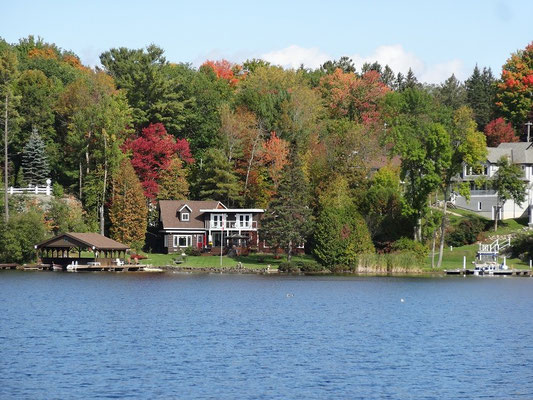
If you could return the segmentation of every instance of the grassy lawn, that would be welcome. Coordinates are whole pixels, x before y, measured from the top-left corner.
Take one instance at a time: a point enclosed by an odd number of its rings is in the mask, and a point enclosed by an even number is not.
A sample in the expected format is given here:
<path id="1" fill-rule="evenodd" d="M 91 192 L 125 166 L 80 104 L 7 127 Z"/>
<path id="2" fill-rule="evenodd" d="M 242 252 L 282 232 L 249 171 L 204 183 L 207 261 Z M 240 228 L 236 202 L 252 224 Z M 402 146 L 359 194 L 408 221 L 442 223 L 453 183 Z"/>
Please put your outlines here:
<path id="1" fill-rule="evenodd" d="M 140 264 L 150 264 L 155 266 L 178 265 L 183 267 L 204 268 L 220 268 L 220 256 L 208 255 L 210 256 L 187 256 L 186 261 L 180 264 L 174 264 L 173 260 L 179 256 L 175 254 L 147 253 L 142 253 L 149 258 L 140 260 Z M 261 269 L 266 268 L 268 264 L 275 269 L 282 262 L 286 261 L 285 255 L 276 260 L 272 254 L 249 254 L 251 255 L 232 258 L 225 256 L 222 257 L 222 267 L 227 268 L 235 267 L 238 262 L 241 262 L 244 267 L 254 269 Z M 293 256 L 293 261 L 304 260 L 309 260 L 313 258 L 304 254 L 303 256 Z"/>

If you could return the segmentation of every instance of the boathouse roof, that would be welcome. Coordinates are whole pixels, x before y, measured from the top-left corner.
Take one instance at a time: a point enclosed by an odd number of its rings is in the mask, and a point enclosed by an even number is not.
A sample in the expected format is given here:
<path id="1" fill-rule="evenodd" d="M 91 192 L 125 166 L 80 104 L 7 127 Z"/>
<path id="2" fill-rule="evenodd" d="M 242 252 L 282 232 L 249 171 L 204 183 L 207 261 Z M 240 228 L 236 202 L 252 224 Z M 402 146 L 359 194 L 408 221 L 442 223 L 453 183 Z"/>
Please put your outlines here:
<path id="1" fill-rule="evenodd" d="M 82 248 L 89 248 L 93 250 L 106 251 L 114 250 L 117 251 L 124 251 L 129 249 L 129 247 L 121 243 L 100 234 L 91 232 L 89 233 L 75 233 L 71 232 L 69 233 L 64 233 L 35 245 L 35 249 L 50 248 L 71 248 L 75 247 Z"/>

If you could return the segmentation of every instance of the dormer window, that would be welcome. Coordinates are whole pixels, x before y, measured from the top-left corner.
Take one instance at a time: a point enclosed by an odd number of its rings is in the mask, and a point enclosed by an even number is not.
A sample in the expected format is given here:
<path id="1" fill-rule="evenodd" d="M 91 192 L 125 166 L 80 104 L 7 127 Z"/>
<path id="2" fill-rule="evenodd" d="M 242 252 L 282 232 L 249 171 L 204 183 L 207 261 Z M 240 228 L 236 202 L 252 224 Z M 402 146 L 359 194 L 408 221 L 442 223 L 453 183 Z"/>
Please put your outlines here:
<path id="1" fill-rule="evenodd" d="M 192 210 L 188 205 L 184 205 L 178 210 L 180 221 L 184 222 L 188 222 L 190 219 L 190 214 Z"/>

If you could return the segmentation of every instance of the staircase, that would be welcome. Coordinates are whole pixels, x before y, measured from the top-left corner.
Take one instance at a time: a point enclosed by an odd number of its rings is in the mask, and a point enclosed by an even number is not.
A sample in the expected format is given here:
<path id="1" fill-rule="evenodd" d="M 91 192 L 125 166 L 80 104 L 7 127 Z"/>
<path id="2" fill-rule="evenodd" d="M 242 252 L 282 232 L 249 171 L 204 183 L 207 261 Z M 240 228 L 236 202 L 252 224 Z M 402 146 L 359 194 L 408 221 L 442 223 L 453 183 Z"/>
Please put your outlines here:
<path id="1" fill-rule="evenodd" d="M 479 248 L 477 254 L 477 259 L 481 261 L 496 261 L 499 255 L 501 250 L 510 247 L 511 238 L 509 237 L 505 239 L 497 239 L 492 242 L 488 244 L 480 243 Z"/>

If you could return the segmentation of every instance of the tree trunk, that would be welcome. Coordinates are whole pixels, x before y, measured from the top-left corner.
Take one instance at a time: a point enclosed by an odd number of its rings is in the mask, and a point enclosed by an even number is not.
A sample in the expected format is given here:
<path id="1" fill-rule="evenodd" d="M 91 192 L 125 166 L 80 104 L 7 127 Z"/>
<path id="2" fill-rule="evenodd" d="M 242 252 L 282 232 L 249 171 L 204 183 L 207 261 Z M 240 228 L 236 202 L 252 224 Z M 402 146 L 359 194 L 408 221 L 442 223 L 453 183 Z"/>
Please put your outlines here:
<path id="1" fill-rule="evenodd" d="M 498 226 L 498 220 L 500 207 L 498 204 L 496 207 L 495 216 L 494 230 L 496 233 Z"/>
<path id="2" fill-rule="evenodd" d="M 436 268 L 435 267 L 435 254 L 436 238 L 437 230 L 436 228 L 433 232 L 432 245 L 432 269 Z"/>
<path id="3" fill-rule="evenodd" d="M 287 260 L 289 264 L 291 262 L 292 252 L 292 244 L 293 243 L 289 242 L 287 250 Z"/>
<path id="4" fill-rule="evenodd" d="M 444 190 L 444 194 L 443 213 L 441 225 L 441 233 L 439 249 L 439 256 L 437 266 L 437 268 L 440 268 L 442 263 L 444 247 L 445 235 L 447 219 L 446 213 L 447 211 L 447 200 L 449 188 L 447 185 Z"/>
<path id="5" fill-rule="evenodd" d="M 79 198 L 81 202 L 82 200 L 82 193 L 83 195 L 82 186 L 82 174 L 83 176 L 82 163 L 80 158 L 79 165 Z"/>
<path id="6" fill-rule="evenodd" d="M 252 150 L 248 163 L 247 171 L 246 174 L 244 192 L 246 193 L 247 188 L 249 179 L 249 175 L 252 167 L 256 149 L 259 140 L 261 136 L 261 130 L 258 130 L 258 133 L 253 141 Z"/>
<path id="7" fill-rule="evenodd" d="M 108 168 L 107 156 L 106 152 L 107 148 L 107 141 L 105 133 L 104 134 L 104 178 L 103 183 L 101 203 L 100 212 L 100 230 L 101 235 L 104 235 L 104 208 L 106 193 L 107 180 Z"/>
<path id="8" fill-rule="evenodd" d="M 8 193 L 8 102 L 9 98 L 6 92 L 5 101 L 5 108 L 4 131 L 4 192 L 5 214 L 5 222 L 7 223 L 9 220 L 9 209 L 8 200 L 9 202 Z"/>

